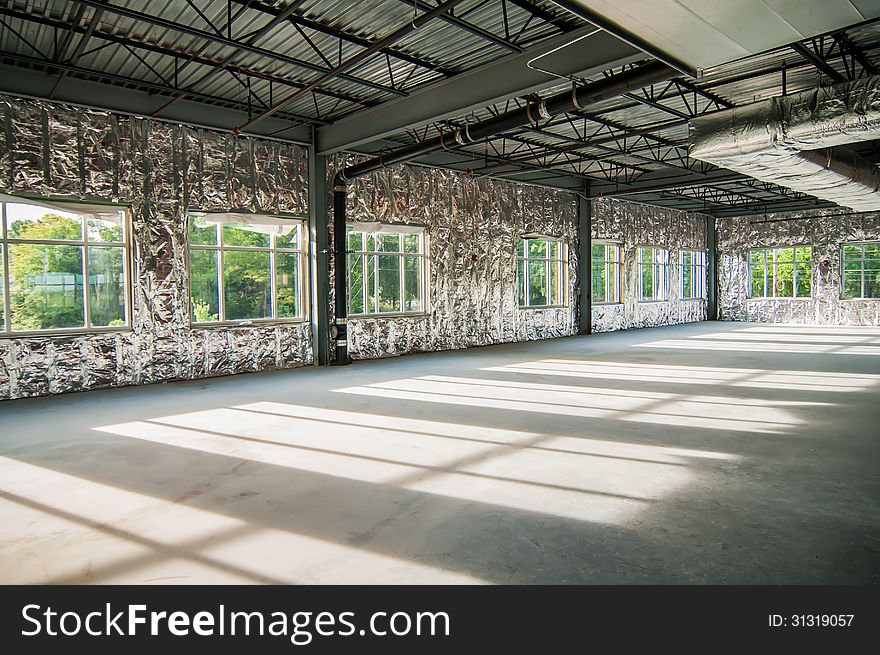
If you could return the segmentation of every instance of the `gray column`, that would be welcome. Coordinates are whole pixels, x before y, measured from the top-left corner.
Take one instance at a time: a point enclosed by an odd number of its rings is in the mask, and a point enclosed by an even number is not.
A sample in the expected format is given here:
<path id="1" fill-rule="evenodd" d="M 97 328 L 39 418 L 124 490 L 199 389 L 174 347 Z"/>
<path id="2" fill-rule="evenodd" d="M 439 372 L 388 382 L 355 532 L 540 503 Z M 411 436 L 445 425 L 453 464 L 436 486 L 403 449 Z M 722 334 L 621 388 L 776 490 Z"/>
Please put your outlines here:
<path id="1" fill-rule="evenodd" d="M 591 201 L 587 195 L 588 188 L 585 184 L 585 196 L 578 195 L 578 242 L 579 246 L 578 287 L 578 334 L 587 335 L 592 334 L 592 316 L 591 275 L 592 264 L 591 259 L 592 241 L 591 218 Z"/>
<path id="2" fill-rule="evenodd" d="M 312 130 L 312 144 L 309 149 L 309 248 L 310 280 L 312 343 L 315 365 L 329 365 L 329 269 L 327 181 L 326 157 L 316 155 L 315 138 L 315 128 Z"/>
<path id="3" fill-rule="evenodd" d="M 707 249 L 707 320 L 718 320 L 719 316 L 717 303 L 718 287 L 718 262 L 716 218 L 712 216 L 706 216 Z"/>

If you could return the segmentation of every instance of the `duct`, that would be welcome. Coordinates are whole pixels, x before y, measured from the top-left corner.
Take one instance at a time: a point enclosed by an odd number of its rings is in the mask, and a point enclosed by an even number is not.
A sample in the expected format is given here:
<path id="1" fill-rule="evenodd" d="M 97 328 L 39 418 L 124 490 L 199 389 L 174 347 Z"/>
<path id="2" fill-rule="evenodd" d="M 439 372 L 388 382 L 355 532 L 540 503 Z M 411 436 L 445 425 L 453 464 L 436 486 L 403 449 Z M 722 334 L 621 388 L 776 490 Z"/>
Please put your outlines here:
<path id="1" fill-rule="evenodd" d="M 690 157 L 861 211 L 880 210 L 880 177 L 875 166 L 855 153 L 839 146 L 880 138 L 880 76 L 776 98 L 690 120 Z"/>
<path id="2" fill-rule="evenodd" d="M 187 254 L 187 215 L 190 208 L 213 214 L 232 210 L 303 216 L 307 214 L 307 172 L 305 147 L 280 142 L 238 138 L 217 132 L 52 103 L 0 96 L 0 193 L 19 202 L 38 202 L 41 206 L 80 211 L 76 203 L 95 202 L 129 206 L 132 229 L 132 276 L 131 329 L 93 334 L 0 336 L 0 399 L 4 399 L 300 366 L 312 362 L 310 323 L 306 322 L 203 328 L 190 326 Z M 35 201 L 34 196 L 53 199 Z"/>
<path id="3" fill-rule="evenodd" d="M 650 62 L 583 86 L 536 102 L 526 101 L 524 108 L 508 112 L 483 121 L 456 129 L 452 135 L 444 135 L 407 146 L 337 171 L 333 179 L 334 232 L 338 235 L 344 234 L 346 227 L 346 206 L 347 184 L 356 178 L 394 164 L 412 160 L 421 155 L 448 147 L 446 142 L 461 144 L 472 143 L 522 125 L 536 122 L 539 118 L 546 119 L 558 114 L 581 109 L 598 102 L 672 78 L 675 74 L 674 70 L 662 62 Z M 349 364 L 347 333 L 346 265 L 347 257 L 345 240 L 339 237 L 336 241 L 334 256 L 336 262 L 335 283 L 335 365 Z"/>

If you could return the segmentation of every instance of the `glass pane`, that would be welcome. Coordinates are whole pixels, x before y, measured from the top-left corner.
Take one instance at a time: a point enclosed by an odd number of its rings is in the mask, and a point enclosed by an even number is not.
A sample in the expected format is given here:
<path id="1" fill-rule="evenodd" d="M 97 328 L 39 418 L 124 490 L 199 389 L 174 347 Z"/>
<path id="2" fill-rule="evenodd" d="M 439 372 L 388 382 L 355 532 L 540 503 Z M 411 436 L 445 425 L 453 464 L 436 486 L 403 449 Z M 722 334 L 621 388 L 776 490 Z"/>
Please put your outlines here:
<path id="1" fill-rule="evenodd" d="M 606 280 L 607 272 L 606 264 L 602 261 L 593 260 L 592 265 L 592 294 L 594 302 L 605 302 L 608 300 Z"/>
<path id="2" fill-rule="evenodd" d="M 604 259 L 606 254 L 606 246 L 603 244 L 593 244 L 591 248 L 591 256 L 594 261 Z"/>
<path id="3" fill-rule="evenodd" d="M 368 266 L 367 289 L 367 303 L 366 312 L 376 312 L 378 300 L 376 294 L 376 276 L 377 256 L 369 256 L 367 259 Z"/>
<path id="4" fill-rule="evenodd" d="M 364 233 L 355 231 L 349 229 L 347 236 L 347 248 L 349 252 L 359 252 L 364 250 Z"/>
<path id="5" fill-rule="evenodd" d="M 774 295 L 778 297 L 794 297 L 793 264 L 777 264 L 775 268 L 774 291 Z M 779 253 L 784 251 L 776 251 Z"/>
<path id="6" fill-rule="evenodd" d="M 525 248 L 525 244 L 526 240 L 522 239 L 520 239 L 518 243 L 518 246 L 517 253 L 519 257 L 523 257 L 524 256 Z"/>
<path id="7" fill-rule="evenodd" d="M 404 236 L 404 251 L 408 253 L 419 253 L 421 249 L 420 246 L 420 235 L 416 234 L 409 234 Z"/>
<path id="8" fill-rule="evenodd" d="M 797 284 L 796 293 L 797 297 L 811 297 L 811 287 L 812 269 L 810 259 L 808 258 L 801 259 L 802 255 L 799 248 L 798 256 L 797 271 Z"/>
<path id="9" fill-rule="evenodd" d="M 880 244 L 876 243 L 869 244 L 865 244 L 864 249 L 864 258 L 872 260 L 880 260 Z"/>
<path id="10" fill-rule="evenodd" d="M 765 250 L 750 250 L 750 257 L 749 261 L 753 264 L 760 264 L 765 262 Z"/>
<path id="11" fill-rule="evenodd" d="M 517 263 L 517 277 L 518 299 L 518 306 L 526 306 L 525 294 L 526 280 L 524 272 L 525 260 L 519 259 Z M 520 241 L 520 245 L 522 245 L 522 241 Z"/>
<path id="12" fill-rule="evenodd" d="M 209 322 L 219 320 L 219 289 L 217 263 L 217 251 L 209 250 L 191 250 L 190 256 L 191 320 L 195 323 Z"/>
<path id="13" fill-rule="evenodd" d="M 782 248 L 774 250 L 774 261 L 779 262 L 790 262 L 794 261 L 794 248 Z"/>
<path id="14" fill-rule="evenodd" d="M 530 258 L 535 257 L 546 257 L 548 253 L 547 244 L 546 240 L 533 239 L 528 241 L 528 255 Z"/>
<path id="15" fill-rule="evenodd" d="M 795 253 L 796 257 L 796 261 L 801 262 L 812 262 L 812 247 L 798 247 Z"/>
<path id="16" fill-rule="evenodd" d="M 364 289 L 364 272 L 363 255 L 357 254 L 348 254 L 348 303 L 349 311 L 356 314 L 365 312 L 363 295 Z"/>
<path id="17" fill-rule="evenodd" d="M 424 308 L 422 297 L 422 257 L 405 257 L 405 278 L 404 291 L 405 311 L 422 311 Z"/>
<path id="18" fill-rule="evenodd" d="M 550 274 L 550 296 L 549 300 L 550 304 L 558 305 L 562 304 L 562 274 L 561 264 L 556 261 L 551 261 L 549 266 Z"/>
<path id="19" fill-rule="evenodd" d="M 125 290 L 124 251 L 122 247 L 103 247 L 91 246 L 89 250 L 89 290 L 90 320 L 92 326 L 125 326 Z"/>
<path id="20" fill-rule="evenodd" d="M 529 300 L 528 304 L 532 306 L 548 305 L 548 290 L 547 269 L 546 262 L 542 261 L 529 261 Z M 530 242 L 534 244 L 539 242 Z M 540 242 L 545 244 L 546 247 L 546 242 Z"/>
<path id="21" fill-rule="evenodd" d="M 653 287 L 654 274 L 653 267 L 649 264 L 641 264 L 641 271 L 642 300 L 651 300 L 654 298 Z"/>
<path id="22" fill-rule="evenodd" d="M 620 262 L 620 253 L 621 247 L 615 244 L 608 246 L 608 255 L 609 259 L 615 262 Z"/>
<path id="23" fill-rule="evenodd" d="M 278 318 L 294 318 L 300 316 L 300 290 L 299 281 L 300 255 L 292 253 L 276 253 L 276 302 Z"/>
<path id="24" fill-rule="evenodd" d="M 849 271 L 860 271 L 863 266 L 863 262 L 858 259 L 847 259 L 844 263 L 844 270 Z"/>
<path id="25" fill-rule="evenodd" d="M 260 231 L 261 228 L 244 225 L 236 225 L 224 224 L 222 228 L 223 246 L 256 247 L 268 248 L 270 245 L 270 234 Z"/>
<path id="26" fill-rule="evenodd" d="M 9 244 L 9 268 L 11 303 L 11 321 L 13 330 L 31 330 L 84 327 L 83 248 L 78 246 L 62 246 L 27 244 Z M 29 225 L 44 228 L 45 224 L 30 223 Z"/>
<path id="27" fill-rule="evenodd" d="M 561 242 L 557 241 L 549 241 L 550 249 L 550 255 L 551 259 L 561 259 Z"/>
<path id="28" fill-rule="evenodd" d="M 694 294 L 692 274 L 693 276 L 693 268 L 689 265 L 683 265 L 681 270 L 682 278 L 682 298 L 691 298 Z"/>
<path id="29" fill-rule="evenodd" d="M 391 255 L 377 255 L 378 310 L 380 313 L 401 311 L 400 302 L 401 281 L 400 276 L 400 257 Z"/>
<path id="30" fill-rule="evenodd" d="M 844 246 L 843 251 L 845 261 L 857 260 L 862 258 L 862 250 L 863 246 L 859 245 L 850 245 L 848 244 Z"/>
<path id="31" fill-rule="evenodd" d="M 768 294 L 765 288 L 765 274 L 766 270 L 764 265 L 754 265 L 751 270 L 751 297 L 758 298 L 764 297 Z"/>
<path id="32" fill-rule="evenodd" d="M 82 241 L 83 219 L 75 214 L 52 209 L 47 209 L 31 205 L 12 203 L 7 203 L 6 208 L 6 216 L 9 238 Z"/>
<path id="33" fill-rule="evenodd" d="M 615 263 L 609 263 L 607 267 L 606 287 L 607 285 L 606 300 L 609 302 L 619 302 L 620 300 L 619 282 L 620 276 L 620 265 Z"/>
<path id="34" fill-rule="evenodd" d="M 269 252 L 225 251 L 223 255 L 223 268 L 225 320 L 242 320 L 272 317 L 270 267 Z"/>
<path id="35" fill-rule="evenodd" d="M 276 234 L 275 239 L 275 248 L 294 249 L 300 249 L 300 223 L 292 221 L 290 225 L 285 224 L 282 230 L 283 234 Z"/>
<path id="36" fill-rule="evenodd" d="M 693 259 L 693 253 L 690 251 L 681 251 L 681 263 L 682 267 L 688 266 L 692 263 Z"/>
<path id="37" fill-rule="evenodd" d="M 640 251 L 640 260 L 642 263 L 649 264 L 653 262 L 654 253 L 653 249 L 647 248 L 641 248 Z"/>
<path id="38" fill-rule="evenodd" d="M 400 252 L 401 243 L 400 234 L 379 234 L 377 237 L 377 250 L 383 252 Z"/>
<path id="39" fill-rule="evenodd" d="M 87 219 L 87 228 L 88 238 L 90 241 L 111 242 L 121 243 L 123 240 L 123 220 L 124 215 L 120 212 L 115 216 L 111 217 L 109 216 L 98 219 L 94 218 Z"/>
<path id="40" fill-rule="evenodd" d="M 864 297 L 869 298 L 880 298 L 880 270 L 866 270 L 864 278 Z"/>
<path id="41" fill-rule="evenodd" d="M 217 245 L 217 225 L 206 225 L 203 218 L 190 216 L 189 219 L 189 239 L 191 245 Z"/>
<path id="42" fill-rule="evenodd" d="M 846 272 L 844 275 L 844 298 L 858 298 L 862 296 L 862 276 L 860 271 L 855 272 Z"/>

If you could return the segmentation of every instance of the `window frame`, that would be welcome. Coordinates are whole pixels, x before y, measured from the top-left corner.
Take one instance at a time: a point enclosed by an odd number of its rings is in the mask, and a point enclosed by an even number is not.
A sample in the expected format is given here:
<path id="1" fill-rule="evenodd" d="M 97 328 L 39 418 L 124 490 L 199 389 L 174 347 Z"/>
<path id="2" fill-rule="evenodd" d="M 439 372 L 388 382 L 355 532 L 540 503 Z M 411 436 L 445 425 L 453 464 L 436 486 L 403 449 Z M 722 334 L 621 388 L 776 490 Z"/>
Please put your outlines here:
<path id="1" fill-rule="evenodd" d="M 872 245 L 880 245 L 880 240 L 869 240 L 865 241 L 842 242 L 839 249 L 840 273 L 839 283 L 840 285 L 840 293 L 839 298 L 843 301 L 880 301 L 880 296 L 865 296 L 865 246 Z M 845 284 L 846 272 L 846 261 L 845 246 L 859 246 L 861 250 L 861 255 L 858 260 L 861 264 L 860 268 L 861 290 L 861 295 L 857 296 L 847 296 Z"/>
<path id="2" fill-rule="evenodd" d="M 606 286 L 605 300 L 596 300 L 596 296 L 593 287 L 593 266 L 596 260 L 593 258 L 591 249 L 590 288 L 591 300 L 593 305 L 619 305 L 623 303 L 624 293 L 623 256 L 624 252 L 623 243 L 618 241 L 603 239 L 591 239 L 591 247 L 597 245 L 604 245 L 606 256 L 602 261 L 605 261 L 606 279 L 613 265 L 615 272 L 615 278 L 616 290 L 615 299 L 611 300 L 607 299 L 608 295 Z M 617 254 L 617 260 L 612 260 L 607 257 L 609 246 L 614 246 Z"/>
<path id="3" fill-rule="evenodd" d="M 703 300 L 707 299 L 707 281 L 708 255 L 707 251 L 696 249 L 681 249 L 679 252 L 679 300 Z M 689 296 L 684 294 L 684 271 L 685 267 L 690 268 L 691 272 L 692 292 Z M 685 253 L 691 253 L 691 263 L 687 265 L 683 263 Z"/>
<path id="4" fill-rule="evenodd" d="M 193 214 L 202 213 L 198 210 L 188 210 L 186 214 L 186 246 L 187 250 L 186 265 L 188 284 L 188 316 L 190 329 L 203 329 L 231 327 L 245 327 L 251 325 L 293 324 L 310 322 L 310 286 L 308 261 L 306 256 L 309 251 L 308 221 L 305 217 L 297 215 L 273 214 L 252 214 L 254 219 L 264 216 L 274 219 L 282 219 L 298 223 L 298 249 L 275 247 L 276 234 L 270 233 L 270 247 L 242 246 L 225 246 L 222 241 L 224 224 L 219 223 L 214 226 L 217 232 L 217 245 L 190 243 L 190 220 Z M 269 270 L 272 317 L 228 320 L 224 318 L 225 312 L 224 263 L 223 251 L 252 252 L 264 252 L 269 254 L 270 264 Z M 191 255 L 192 250 L 211 251 L 217 252 L 218 284 L 218 320 L 198 322 L 193 319 L 193 310 Z M 276 261 L 278 253 L 298 255 L 299 274 L 298 281 L 301 312 L 297 317 L 278 317 L 277 286 L 277 266 Z M 230 221 L 229 225 L 237 225 Z M 211 211 L 203 214 L 210 215 Z"/>
<path id="5" fill-rule="evenodd" d="M 639 296 L 638 303 L 655 303 L 670 302 L 670 280 L 669 271 L 671 254 L 670 249 L 659 246 L 647 245 L 639 245 L 636 250 L 637 254 L 636 264 L 637 270 Z M 651 250 L 654 254 L 650 263 L 652 270 L 652 297 L 646 299 L 644 291 L 644 264 L 642 254 L 644 250 Z M 656 291 L 660 288 L 657 283 L 657 273 L 660 269 L 663 273 L 662 297 L 657 297 Z M 663 253 L 662 262 L 656 259 L 656 253 Z"/>
<path id="6" fill-rule="evenodd" d="M 747 268 L 748 300 L 793 300 L 804 301 L 814 299 L 814 287 L 813 254 L 814 248 L 812 244 L 801 243 L 790 245 L 779 245 L 753 248 L 749 248 L 746 255 L 747 261 Z M 768 289 L 769 271 L 766 253 L 773 251 L 773 262 L 774 280 L 777 262 L 775 252 L 779 250 L 789 250 L 793 250 L 792 269 L 793 274 L 792 281 L 792 295 L 777 295 L 774 287 L 774 295 L 765 295 Z M 799 281 L 797 254 L 797 249 L 809 248 L 810 252 L 810 296 L 798 296 Z M 764 280 L 764 295 L 758 296 L 753 295 L 753 269 L 756 265 L 765 267 Z M 763 251 L 765 255 L 763 264 L 755 264 L 752 260 L 752 252 Z M 785 264 L 790 262 L 781 262 Z"/>
<path id="7" fill-rule="evenodd" d="M 0 257 L 2 261 L 0 279 L 3 283 L 3 292 L 0 305 L 3 309 L 3 319 L 0 323 L 0 338 L 44 337 L 128 332 L 132 331 L 133 301 L 132 228 L 130 206 L 99 202 L 74 202 L 64 199 L 47 198 L 32 196 L 21 196 L 23 203 L 44 201 L 62 205 L 66 202 L 80 206 L 109 207 L 120 210 L 123 238 L 120 242 L 89 241 L 87 220 L 84 215 L 80 215 L 82 226 L 81 238 L 77 240 L 43 239 L 24 239 L 8 237 L 7 204 L 18 204 L 13 200 L 0 201 Z M 80 327 L 51 328 L 34 330 L 13 330 L 12 325 L 12 294 L 9 273 L 9 244 L 61 246 L 78 247 L 82 249 L 83 267 L 83 309 L 84 325 Z M 104 326 L 92 326 L 90 297 L 91 293 L 89 281 L 89 247 L 108 247 L 119 248 L 122 252 L 123 273 L 124 325 Z M 66 211 L 59 207 L 57 211 Z M 46 208 L 47 213 L 52 210 Z"/>
<path id="8" fill-rule="evenodd" d="M 428 282 L 429 270 L 428 262 L 429 240 L 426 227 L 422 225 L 383 223 L 379 229 L 368 230 L 350 222 L 346 227 L 345 239 L 346 265 L 346 309 L 348 318 L 355 319 L 408 317 L 426 316 L 430 314 L 429 291 L 430 286 Z M 399 257 L 400 286 L 399 297 L 401 308 L 405 307 L 406 301 L 405 263 L 408 256 L 418 258 L 420 265 L 420 295 L 422 302 L 422 308 L 417 310 L 404 310 L 389 312 L 370 311 L 356 312 L 351 311 L 350 268 L 348 258 L 353 255 L 359 255 L 362 259 L 362 265 L 365 279 L 362 291 L 362 299 L 364 310 L 368 307 L 367 279 L 368 265 L 367 258 L 381 255 Z M 369 250 L 369 235 L 390 234 L 398 235 L 400 239 L 400 251 L 396 252 Z M 419 235 L 419 250 L 414 253 L 405 252 L 404 236 L 413 234 Z M 349 250 L 349 232 L 357 232 L 362 234 L 363 250 Z M 374 296 L 378 304 L 378 293 L 374 290 Z M 378 285 L 378 275 L 375 275 L 375 284 Z"/>
<path id="9" fill-rule="evenodd" d="M 521 310 L 534 310 L 567 308 L 569 304 L 568 281 L 568 244 L 564 238 L 537 234 L 523 234 L 519 238 L 515 255 L 516 267 L 516 282 L 517 308 Z M 551 279 L 551 265 L 556 262 L 559 266 L 561 302 L 538 305 L 528 304 L 530 287 L 527 265 L 531 261 L 546 261 L 548 297 L 552 288 Z M 546 241 L 548 246 L 548 255 L 544 257 L 529 257 L 528 241 Z M 559 259 L 554 259 L 549 254 L 550 242 L 559 243 Z M 527 272 L 521 280 L 519 273 L 519 261 L 525 262 L 523 268 Z M 519 291 L 523 290 L 523 297 L 526 301 L 525 305 L 519 304 Z M 523 242 L 523 256 L 519 252 L 519 242 Z M 526 286 L 521 289 L 522 284 Z"/>

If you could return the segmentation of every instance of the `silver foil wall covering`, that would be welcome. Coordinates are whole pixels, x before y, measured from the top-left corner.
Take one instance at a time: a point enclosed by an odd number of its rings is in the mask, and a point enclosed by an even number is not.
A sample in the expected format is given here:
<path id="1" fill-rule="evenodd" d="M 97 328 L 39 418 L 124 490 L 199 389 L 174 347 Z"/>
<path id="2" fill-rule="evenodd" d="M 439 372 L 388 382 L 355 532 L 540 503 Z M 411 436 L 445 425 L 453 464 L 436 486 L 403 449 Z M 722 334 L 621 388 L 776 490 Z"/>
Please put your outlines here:
<path id="1" fill-rule="evenodd" d="M 349 351 L 352 358 L 362 359 L 398 355 L 412 352 L 454 349 L 507 342 L 569 336 L 577 333 L 576 277 L 578 256 L 576 195 L 565 192 L 493 180 L 473 178 L 465 173 L 403 165 L 385 169 L 356 180 L 349 188 L 347 216 L 352 220 L 424 225 L 428 243 L 428 311 L 424 315 L 401 318 L 352 318 L 349 323 Z M 516 247 L 522 234 L 538 234 L 563 238 L 568 244 L 568 306 L 563 308 L 519 309 L 516 292 Z M 328 167 L 330 178 L 340 168 L 357 161 L 349 156 L 336 156 Z"/>
<path id="2" fill-rule="evenodd" d="M 780 214 L 769 213 L 765 216 L 718 219 L 718 250 L 719 310 L 721 320 L 833 325 L 880 325 L 880 300 L 841 300 L 841 269 L 840 248 L 845 242 L 880 241 L 880 213 L 853 213 L 841 208 L 824 209 Z M 749 277 L 748 258 L 750 248 L 807 245 L 813 246 L 812 263 L 812 297 L 793 299 L 749 299 Z"/>
<path id="3" fill-rule="evenodd" d="M 131 385 L 300 366 L 312 362 L 311 331 L 308 322 L 240 327 L 190 328 L 188 297 L 186 215 L 188 210 L 238 210 L 307 216 L 307 158 L 305 148 L 291 144 L 233 136 L 190 127 L 55 104 L 0 96 L 0 191 L 9 194 L 34 194 L 45 197 L 106 201 L 131 207 L 134 263 L 131 329 L 114 333 L 0 338 L 0 400 L 112 386 Z"/>
<path id="4" fill-rule="evenodd" d="M 593 303 L 592 320 L 593 330 L 597 332 L 675 324 L 706 320 L 707 302 L 702 299 L 680 299 L 680 260 L 678 254 L 680 250 L 705 251 L 707 247 L 706 216 L 689 212 L 667 209 L 614 199 L 595 199 L 591 206 L 591 226 L 592 238 L 613 241 L 621 244 L 623 275 L 623 302 L 611 304 Z M 669 300 L 660 302 L 639 302 L 638 251 L 641 246 L 661 247 L 670 250 Z"/>

